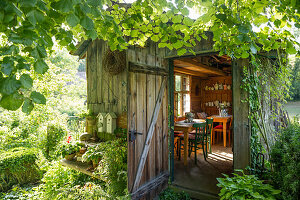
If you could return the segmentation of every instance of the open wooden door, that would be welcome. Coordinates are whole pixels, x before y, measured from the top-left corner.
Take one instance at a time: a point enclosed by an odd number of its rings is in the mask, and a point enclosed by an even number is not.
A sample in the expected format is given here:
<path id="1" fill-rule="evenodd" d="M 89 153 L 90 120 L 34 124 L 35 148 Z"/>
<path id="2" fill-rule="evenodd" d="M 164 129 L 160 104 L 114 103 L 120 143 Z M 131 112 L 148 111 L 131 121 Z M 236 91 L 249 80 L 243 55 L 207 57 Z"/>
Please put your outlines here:
<path id="1" fill-rule="evenodd" d="M 128 67 L 129 71 L 128 84 L 128 128 L 129 132 L 128 139 L 128 190 L 132 195 L 132 199 L 151 199 L 157 195 L 168 183 L 168 157 L 169 153 L 168 142 L 168 83 L 167 79 L 168 73 L 168 64 L 164 60 L 162 56 L 159 56 L 158 49 L 153 45 L 152 47 L 142 48 L 133 48 L 128 50 Z"/>

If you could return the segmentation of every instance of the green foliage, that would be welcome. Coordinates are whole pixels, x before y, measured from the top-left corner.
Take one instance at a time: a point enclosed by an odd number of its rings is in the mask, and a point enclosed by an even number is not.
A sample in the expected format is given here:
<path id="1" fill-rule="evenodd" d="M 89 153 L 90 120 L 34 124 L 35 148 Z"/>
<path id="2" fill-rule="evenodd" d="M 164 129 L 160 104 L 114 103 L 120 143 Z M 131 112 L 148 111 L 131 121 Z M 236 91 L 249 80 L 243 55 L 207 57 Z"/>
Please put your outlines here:
<path id="1" fill-rule="evenodd" d="M 82 145 L 78 142 L 63 141 L 58 147 L 58 152 L 59 150 L 58 154 L 62 155 L 62 157 L 66 157 L 64 156 L 68 155 L 78 152 L 82 146 L 80 146 Z"/>
<path id="2" fill-rule="evenodd" d="M 241 175 L 237 174 L 238 173 L 233 173 L 234 177 L 229 177 L 228 175 L 224 174 L 225 178 L 217 178 L 218 182 L 217 186 L 222 188 L 219 194 L 221 198 L 221 200 L 226 199 L 269 199 L 269 200 L 273 199 L 275 200 L 278 195 L 280 192 L 280 190 L 275 190 L 271 185 L 265 184 L 254 175 L 245 175 L 243 171 L 244 170 L 236 170 L 236 171 L 241 173 Z"/>
<path id="3" fill-rule="evenodd" d="M 300 58 L 296 58 L 296 60 L 292 70 L 291 75 L 292 75 L 291 80 L 290 95 L 293 100 L 300 100 Z"/>
<path id="4" fill-rule="evenodd" d="M 122 139 L 116 139 L 116 140 L 104 142 L 100 143 L 98 148 L 104 151 L 97 153 L 101 159 L 99 165 L 94 173 L 100 176 L 101 179 L 105 181 L 107 185 L 108 193 L 120 196 L 123 196 L 127 191 L 127 145 L 126 140 Z"/>
<path id="5" fill-rule="evenodd" d="M 170 188 L 165 189 L 163 192 L 162 191 L 159 195 L 159 199 L 162 200 L 189 200 L 191 199 L 187 193 L 183 192 L 177 192 Z"/>
<path id="6" fill-rule="evenodd" d="M 0 152 L 0 179 L 1 177 L 0 191 L 9 189 L 12 185 L 16 184 L 20 184 L 29 183 L 40 179 L 41 175 L 40 171 L 36 163 L 37 157 L 36 153 L 37 149 L 32 149 L 19 147 L 4 152 L 4 151 Z"/>
<path id="7" fill-rule="evenodd" d="M 282 199 L 290 200 L 299 198 L 300 192 L 300 124 L 295 122 L 285 129 L 280 132 L 279 137 L 272 149 L 271 154 L 271 160 L 274 165 L 274 169 L 273 176 L 274 186 L 275 186 L 282 191 Z"/>
<path id="8" fill-rule="evenodd" d="M 48 171 L 44 174 L 44 176 L 42 180 L 43 183 L 34 190 L 36 190 L 40 192 L 40 199 L 68 199 L 66 198 L 57 198 L 60 196 L 64 196 L 70 192 L 70 190 L 75 190 L 76 188 L 80 189 L 86 182 L 95 181 L 93 178 L 87 175 L 83 174 L 79 172 L 62 166 L 57 162 L 53 162 L 51 166 Z"/>
<path id="9" fill-rule="evenodd" d="M 52 155 L 55 151 L 56 150 L 55 148 L 61 140 L 62 138 L 66 136 L 67 132 L 66 127 L 61 125 L 60 123 L 56 123 L 50 122 L 47 127 L 47 134 L 45 144 L 46 142 L 45 147 L 46 147 L 45 152 L 48 158 L 49 157 L 53 157 L 53 155 Z"/>
<path id="10" fill-rule="evenodd" d="M 234 1 L 198 1 L 194 0 L 169 2 L 164 0 L 147 0 L 135 1 L 126 9 L 116 2 L 109 0 L 100 1 L 68 0 L 51 1 L 47 0 L 23 1 L 14 0 L 10 1 L 1 1 L 0 18 L 1 41 L 0 46 L 0 62 L 1 66 L 0 75 L 0 81 L 3 86 L 0 90 L 1 98 L 7 96 L 0 105 L 7 109 L 15 110 L 23 105 L 24 99 L 33 100 L 29 94 L 33 89 L 30 84 L 20 84 L 20 76 L 29 71 L 39 74 L 45 74 L 50 67 L 45 59 L 51 52 L 55 43 L 70 50 L 74 50 L 74 42 L 82 38 L 102 39 L 107 41 L 112 50 L 120 50 L 125 49 L 130 45 L 136 45 L 145 46 L 148 39 L 159 43 L 161 48 L 165 47 L 171 50 L 175 49 L 180 56 L 186 53 L 194 53 L 190 47 L 196 46 L 196 42 L 206 38 L 205 31 L 209 30 L 213 33 L 214 49 L 222 54 L 226 54 L 234 58 L 246 58 L 261 51 L 267 51 L 281 49 L 290 54 L 297 53 L 296 47 L 299 45 L 289 30 L 293 25 L 299 28 L 299 7 L 295 2 L 276 0 L 272 1 L 260 0 L 246 0 L 241 3 Z M 201 16 L 195 20 L 188 18 L 189 8 L 195 8 L 201 10 Z M 18 103 L 13 106 L 9 103 L 18 99 Z M 21 96 L 11 95 L 15 93 Z M 29 112 L 28 108 L 23 110 Z"/>

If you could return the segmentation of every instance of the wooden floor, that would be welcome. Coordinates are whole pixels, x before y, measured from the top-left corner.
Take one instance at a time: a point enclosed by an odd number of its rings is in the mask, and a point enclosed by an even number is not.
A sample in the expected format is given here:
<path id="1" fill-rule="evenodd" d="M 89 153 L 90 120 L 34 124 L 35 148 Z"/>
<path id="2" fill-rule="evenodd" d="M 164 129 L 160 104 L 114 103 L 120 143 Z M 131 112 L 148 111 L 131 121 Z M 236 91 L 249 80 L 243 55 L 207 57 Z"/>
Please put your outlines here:
<path id="1" fill-rule="evenodd" d="M 174 169 L 174 179 L 173 186 L 177 187 L 200 194 L 203 194 L 201 198 L 200 195 L 196 195 L 199 199 L 217 199 L 218 195 L 220 189 L 216 186 L 217 182 L 216 178 L 223 177 L 222 173 L 228 174 L 232 173 L 233 167 L 233 155 L 231 147 L 223 147 L 221 143 L 212 146 L 212 153 L 208 157 L 207 161 L 205 161 L 203 155 L 202 150 L 198 150 L 197 155 L 197 165 L 195 165 L 194 160 L 194 154 L 192 153 L 190 158 L 188 158 L 188 165 L 186 168 L 183 164 L 183 158 L 179 161 L 177 156 L 175 152 Z M 182 153 L 182 157 L 183 157 L 183 150 Z"/>

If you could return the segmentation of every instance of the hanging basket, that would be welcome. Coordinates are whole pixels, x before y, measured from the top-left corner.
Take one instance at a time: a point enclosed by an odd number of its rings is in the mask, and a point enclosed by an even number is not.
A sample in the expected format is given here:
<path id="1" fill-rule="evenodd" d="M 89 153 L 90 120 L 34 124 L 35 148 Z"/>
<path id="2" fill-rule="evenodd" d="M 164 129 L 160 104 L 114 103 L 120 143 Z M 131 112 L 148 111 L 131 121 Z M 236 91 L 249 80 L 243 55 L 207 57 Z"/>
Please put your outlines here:
<path id="1" fill-rule="evenodd" d="M 109 48 L 105 53 L 102 62 L 104 69 L 106 72 L 112 75 L 116 75 L 124 71 L 126 67 L 126 56 L 125 51 L 111 51 Z"/>

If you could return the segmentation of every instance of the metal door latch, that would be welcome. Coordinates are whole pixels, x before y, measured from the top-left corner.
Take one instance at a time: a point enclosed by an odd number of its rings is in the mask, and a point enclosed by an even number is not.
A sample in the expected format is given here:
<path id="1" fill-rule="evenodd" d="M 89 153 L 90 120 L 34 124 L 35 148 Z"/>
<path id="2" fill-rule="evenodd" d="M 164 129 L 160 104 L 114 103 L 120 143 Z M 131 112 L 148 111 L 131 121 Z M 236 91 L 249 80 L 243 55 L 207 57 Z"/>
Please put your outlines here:
<path id="1" fill-rule="evenodd" d="M 136 138 L 137 133 L 138 134 L 141 135 L 144 133 L 140 133 L 134 130 L 133 131 L 129 131 L 130 135 L 130 140 L 131 142 L 135 140 Z"/>

